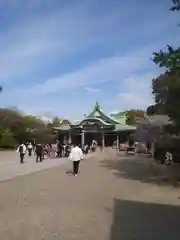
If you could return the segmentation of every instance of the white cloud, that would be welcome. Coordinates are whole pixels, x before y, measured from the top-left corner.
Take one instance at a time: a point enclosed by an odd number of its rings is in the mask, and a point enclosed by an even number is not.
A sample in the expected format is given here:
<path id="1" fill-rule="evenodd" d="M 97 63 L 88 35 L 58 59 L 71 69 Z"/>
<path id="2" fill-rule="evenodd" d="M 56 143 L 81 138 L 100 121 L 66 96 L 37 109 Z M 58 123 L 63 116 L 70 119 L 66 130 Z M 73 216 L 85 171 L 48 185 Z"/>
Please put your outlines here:
<path id="1" fill-rule="evenodd" d="M 147 106 L 153 103 L 152 90 L 151 84 L 153 77 L 155 77 L 156 74 L 150 73 L 144 73 L 146 74 L 137 75 L 127 78 L 123 80 L 123 91 L 118 94 L 117 97 L 119 101 L 124 108 L 147 108 Z"/>
<path id="2" fill-rule="evenodd" d="M 121 45 L 125 44 L 128 39 L 134 38 L 137 34 L 137 23 L 129 20 L 130 15 L 132 19 L 136 14 L 133 8 L 129 9 L 127 5 L 122 9 L 115 9 L 104 15 L 93 15 L 89 10 L 90 3 L 81 1 L 81 4 L 63 7 L 62 9 L 54 10 L 44 14 L 28 16 L 23 22 L 16 22 L 9 28 L 3 32 L 1 32 L 0 39 L 0 75 L 1 81 L 15 81 L 16 76 L 32 74 L 34 70 L 41 69 L 47 63 L 51 64 L 58 56 L 58 61 L 62 60 L 64 56 L 77 52 L 95 43 L 110 39 L 114 37 L 118 38 Z M 156 33 L 161 31 L 168 27 L 172 23 L 171 20 L 167 23 L 163 21 L 156 22 L 156 28 L 154 28 L 153 19 L 149 19 L 140 25 L 141 30 L 138 34 L 140 38 L 144 36 L 155 36 Z M 12 3 L 13 8 L 18 7 L 23 8 L 27 11 L 27 6 L 32 3 L 32 5 L 39 5 L 43 3 L 43 1 L 34 1 L 26 0 L 22 6 L 21 1 L 12 1 L 8 0 L 9 4 Z"/>
<path id="3" fill-rule="evenodd" d="M 29 88 L 16 89 L 6 94 L 6 101 L 14 98 L 14 104 L 18 104 L 20 109 L 22 109 L 29 113 L 44 116 L 50 118 L 57 114 L 61 117 L 74 118 L 81 118 L 83 112 L 91 111 L 90 103 L 85 100 L 80 103 L 78 99 L 72 102 L 69 97 L 68 97 L 68 101 L 62 98 L 61 97 L 61 93 L 66 92 L 67 96 L 70 96 L 74 91 L 79 89 L 87 91 L 93 94 L 97 94 L 99 89 L 102 92 L 100 97 L 104 99 L 101 106 L 106 105 L 105 101 L 109 101 L 111 105 L 107 110 L 105 106 L 105 111 L 111 111 L 115 108 L 121 110 L 129 108 L 144 108 L 152 102 L 151 89 L 151 80 L 153 76 L 153 73 L 138 74 L 138 71 L 147 67 L 150 63 L 149 59 L 146 57 L 147 51 L 140 50 L 137 52 L 131 53 L 132 55 L 117 56 L 101 59 L 85 67 L 71 73 L 65 74 L 55 78 L 48 79 L 40 84 L 36 84 Z M 116 93 L 112 92 L 112 95 L 110 99 L 106 96 L 106 91 L 109 91 L 106 86 L 107 82 L 110 85 L 110 81 L 116 88 Z M 58 93 L 59 97 L 59 100 L 53 100 L 53 95 Z M 115 95 L 118 91 L 120 89 L 118 96 Z M 94 101 L 92 96 L 92 105 Z M 98 82 L 98 87 L 95 86 Z M 79 106 L 78 109 L 74 106 Z"/>
<path id="4" fill-rule="evenodd" d="M 120 102 L 119 106 L 124 108 L 132 106 L 141 107 L 141 103 L 149 102 L 151 98 L 151 90 L 148 85 L 148 81 L 151 82 L 151 78 L 150 74 L 146 74 L 147 81 L 144 81 L 145 77 L 136 73 L 139 71 L 147 68 L 154 64 L 147 58 L 151 51 L 151 47 L 147 48 L 138 49 L 138 51 L 132 52 L 125 55 L 109 57 L 110 58 L 103 58 L 73 72 L 61 75 L 59 77 L 47 79 L 40 84 L 35 84 L 30 87 L 24 87 L 19 89 L 15 89 L 6 93 L 2 93 L 5 95 L 6 103 L 12 99 L 14 99 L 14 104 L 20 105 L 20 109 L 25 109 L 29 112 L 37 114 L 44 115 L 44 112 L 51 112 L 51 115 L 55 115 L 57 111 L 62 111 L 62 114 L 66 114 L 63 105 L 64 102 L 67 106 L 66 100 L 59 100 L 60 104 L 57 101 L 50 97 L 57 93 L 59 94 L 59 98 L 61 98 L 61 93 L 66 92 L 70 97 L 74 90 L 79 90 L 79 89 L 88 91 L 92 93 L 96 93 L 102 89 L 107 91 L 106 86 L 107 82 L 111 83 L 119 88 L 123 90 L 117 98 L 122 101 L 117 101 L 116 97 L 114 98 L 111 97 L 110 101 L 114 100 L 112 105 L 118 106 L 114 101 Z M 145 92 L 145 99 L 140 98 Z M 106 96 L 103 101 L 109 101 Z M 100 92 L 103 98 L 104 91 Z M 129 99 L 133 97 L 133 102 Z M 73 103 L 66 107 L 69 108 Z M 95 87 L 97 83 L 99 87 Z M 73 111 L 70 108 L 68 111 Z M 87 109 L 82 110 L 87 112 Z M 33 102 L 30 100 L 33 99 Z"/>
<path id="5" fill-rule="evenodd" d="M 84 90 L 90 93 L 99 93 L 100 91 L 100 89 L 98 88 L 89 87 L 85 87 Z"/>
<path id="6" fill-rule="evenodd" d="M 94 15 L 93 7 L 93 3 L 98 2 L 94 0 L 92 5 L 92 1 L 80 1 L 81 5 L 75 4 L 56 11 L 41 14 L 37 16 L 25 18 L 25 22 L 16 23 L 6 30 L 0 35 L 0 75 L 1 83 L 18 81 L 18 76 L 25 75 L 30 80 L 32 76 L 32 83 L 28 82 L 28 88 L 23 86 L 3 93 L 4 102 L 8 104 L 16 104 L 21 106 L 29 112 L 44 115 L 45 110 L 54 115 L 59 107 L 59 101 L 50 100 L 46 95 L 66 92 L 70 95 L 73 90 L 82 89 L 91 93 L 99 93 L 100 87 L 105 88 L 106 82 L 110 81 L 116 86 L 118 92 L 118 82 L 121 82 L 121 90 L 118 95 L 118 104 L 122 107 L 144 107 L 152 101 L 150 85 L 151 79 L 151 74 L 137 73 L 141 71 L 148 71 L 153 65 L 150 60 L 151 54 L 154 50 L 158 49 L 172 37 L 162 38 L 173 21 L 166 22 L 164 16 L 160 16 L 160 20 L 151 17 L 152 9 L 150 13 L 148 8 L 146 21 L 139 23 L 138 12 L 143 10 L 131 8 L 127 5 L 121 9 L 118 8 L 104 15 L 100 14 Z M 43 76 L 46 75 L 46 65 L 55 63 L 60 65 L 64 58 L 76 52 L 79 53 L 77 60 L 81 59 L 81 51 L 88 48 L 90 46 L 106 42 L 110 47 L 117 40 L 119 44 L 114 55 L 111 53 L 110 57 L 96 59 L 88 65 L 84 62 L 80 68 L 72 72 L 60 73 L 55 76 L 42 79 L 38 83 L 38 76 L 36 84 L 33 74 L 37 69 L 41 72 Z M 147 39 L 153 35 L 154 41 L 151 46 L 142 44 L 142 48 L 136 48 L 138 40 Z M 26 11 L 29 2 L 31 8 L 35 8 L 44 2 L 42 0 L 34 1 L 26 0 Z M 37 99 L 36 105 L 32 102 L 30 98 Z M 161 35 L 157 41 L 156 37 L 161 31 Z M 128 48 L 129 52 L 123 53 Z M 147 14 L 143 11 L 143 17 Z M 49 71 L 47 76 L 51 76 Z"/>
<path id="7" fill-rule="evenodd" d="M 101 59 L 89 65 L 74 72 L 65 74 L 58 77 L 48 79 L 41 84 L 36 84 L 30 88 L 22 88 L 18 90 L 14 90 L 11 94 L 22 97 L 26 98 L 30 96 L 33 97 L 37 97 L 44 96 L 50 93 L 57 93 L 65 90 L 69 90 L 81 88 L 85 88 L 88 85 L 92 85 L 97 83 L 101 83 L 102 87 L 106 82 L 111 81 L 112 83 L 117 81 L 121 78 L 122 79 L 130 74 L 132 74 L 136 71 L 144 67 L 147 67 L 147 64 L 150 62 L 148 58 L 144 57 L 141 50 L 140 56 L 137 52 L 137 55 L 131 55 L 117 56 L 106 58 Z"/>
<path id="8" fill-rule="evenodd" d="M 41 14 L 37 16 L 30 16 L 33 18 L 28 18 L 23 22 L 13 23 L 15 24 L 0 34 L 0 73 L 1 81 L 13 80 L 16 76 L 24 74 L 32 74 L 33 71 L 42 67 L 46 61 L 50 63 L 58 56 L 59 62 L 65 56 L 86 48 L 90 45 L 95 43 L 103 39 L 106 34 L 106 37 L 111 29 L 111 26 L 118 20 L 126 18 L 125 14 L 120 14 L 117 11 L 107 15 L 107 16 L 91 18 L 87 12 L 88 4 L 80 4 L 82 5 L 77 4 L 60 9 L 48 12 L 48 14 Z M 104 24 L 108 28 L 104 32 Z"/>

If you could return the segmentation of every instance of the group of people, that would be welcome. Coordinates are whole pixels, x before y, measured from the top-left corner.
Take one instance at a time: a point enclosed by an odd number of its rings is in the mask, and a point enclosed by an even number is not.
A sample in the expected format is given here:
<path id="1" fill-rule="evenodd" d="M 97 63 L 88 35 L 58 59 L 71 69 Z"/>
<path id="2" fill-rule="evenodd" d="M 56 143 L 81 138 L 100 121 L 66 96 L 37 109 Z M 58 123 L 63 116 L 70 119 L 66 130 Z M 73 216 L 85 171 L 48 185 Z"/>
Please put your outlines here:
<path id="1" fill-rule="evenodd" d="M 82 149 L 84 154 L 88 154 L 91 150 L 91 152 L 95 152 L 97 148 L 98 144 L 97 141 L 93 140 L 92 141 L 92 142 L 88 144 L 88 143 L 85 144 L 83 148 L 84 149 Z"/>
<path id="2" fill-rule="evenodd" d="M 83 155 L 88 153 L 87 147 L 89 150 L 89 145 L 83 147 L 85 148 L 81 149 L 78 145 L 79 144 L 69 145 L 63 145 L 59 142 L 57 142 L 57 148 L 55 152 L 54 156 L 60 157 L 65 156 L 69 157 L 73 164 L 73 175 L 76 176 L 78 175 L 79 171 L 79 166 L 80 162 L 83 158 Z M 53 150 L 52 145 L 50 144 L 46 145 L 40 144 L 32 144 L 31 142 L 26 144 L 24 143 L 20 144 L 18 147 L 17 152 L 19 152 L 20 156 L 20 163 L 23 164 L 25 155 L 28 154 L 29 157 L 31 157 L 33 153 L 36 155 L 36 162 L 42 162 L 45 157 L 46 156 L 50 156 L 50 154 Z"/>
<path id="3" fill-rule="evenodd" d="M 42 145 L 44 144 L 37 144 L 35 145 L 30 142 L 28 143 L 23 143 L 18 146 L 17 151 L 20 155 L 20 163 L 23 164 L 24 162 L 24 158 L 27 152 L 28 154 L 28 156 L 31 157 L 33 153 L 36 155 L 36 162 L 42 162 L 42 161 L 45 157 L 49 157 L 50 158 L 52 154 L 53 150 L 52 149 L 52 145 L 50 144 Z"/>
<path id="4" fill-rule="evenodd" d="M 70 151 L 71 153 L 71 146 L 72 148 L 71 144 L 63 144 L 59 141 L 57 141 L 57 157 L 69 157 Z"/>

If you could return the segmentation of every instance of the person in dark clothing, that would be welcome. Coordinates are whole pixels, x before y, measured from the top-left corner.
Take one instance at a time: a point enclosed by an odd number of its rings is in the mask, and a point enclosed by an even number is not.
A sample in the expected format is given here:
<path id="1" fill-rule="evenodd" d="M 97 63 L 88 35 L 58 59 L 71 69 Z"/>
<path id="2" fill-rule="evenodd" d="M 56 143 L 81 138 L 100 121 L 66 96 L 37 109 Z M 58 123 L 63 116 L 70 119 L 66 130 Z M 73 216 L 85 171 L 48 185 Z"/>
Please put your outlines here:
<path id="1" fill-rule="evenodd" d="M 39 159 L 39 162 L 42 162 L 43 152 L 43 148 L 42 144 L 37 144 L 36 147 L 35 151 L 36 153 L 36 161 L 37 163 Z"/>
<path id="2" fill-rule="evenodd" d="M 59 141 L 57 144 L 57 155 L 58 157 L 62 157 L 63 147 L 63 146 Z"/>
<path id="3" fill-rule="evenodd" d="M 71 148 L 69 144 L 67 144 L 64 149 L 64 155 L 65 157 L 69 157 L 71 150 Z"/>

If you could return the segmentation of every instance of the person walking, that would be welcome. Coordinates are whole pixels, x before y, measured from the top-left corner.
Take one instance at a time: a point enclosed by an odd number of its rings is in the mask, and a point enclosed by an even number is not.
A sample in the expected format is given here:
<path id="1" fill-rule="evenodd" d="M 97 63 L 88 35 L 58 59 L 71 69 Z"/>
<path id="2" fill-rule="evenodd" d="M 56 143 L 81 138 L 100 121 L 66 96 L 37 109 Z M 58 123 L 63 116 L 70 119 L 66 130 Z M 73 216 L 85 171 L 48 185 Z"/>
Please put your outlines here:
<path id="1" fill-rule="evenodd" d="M 20 163 L 23 164 L 24 162 L 24 157 L 26 153 L 26 147 L 24 143 L 23 143 L 21 144 L 20 144 L 17 150 L 18 153 L 19 151 L 20 157 Z"/>
<path id="2" fill-rule="evenodd" d="M 57 143 L 57 155 L 58 157 L 62 157 L 63 151 L 63 146 L 59 140 Z"/>
<path id="3" fill-rule="evenodd" d="M 75 144 L 71 151 L 69 158 L 72 160 L 73 164 L 73 175 L 76 176 L 77 176 L 79 170 L 79 166 L 80 162 L 83 158 L 83 154 L 82 150 L 79 146 Z"/>
<path id="4" fill-rule="evenodd" d="M 43 148 L 42 144 L 37 144 L 36 147 L 35 151 L 36 153 L 36 161 L 37 163 L 39 159 L 39 162 L 42 162 L 43 152 Z"/>
<path id="5" fill-rule="evenodd" d="M 28 155 L 31 156 L 32 155 L 32 151 L 33 147 L 31 143 L 30 142 L 27 146 L 28 151 Z"/>

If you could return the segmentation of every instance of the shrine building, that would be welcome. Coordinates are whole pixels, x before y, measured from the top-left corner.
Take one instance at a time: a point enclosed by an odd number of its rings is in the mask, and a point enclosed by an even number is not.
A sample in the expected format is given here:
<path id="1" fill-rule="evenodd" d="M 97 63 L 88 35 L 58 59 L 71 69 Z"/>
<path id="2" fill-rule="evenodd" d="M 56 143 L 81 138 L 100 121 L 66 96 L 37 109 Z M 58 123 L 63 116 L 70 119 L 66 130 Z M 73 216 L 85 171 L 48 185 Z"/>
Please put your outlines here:
<path id="1" fill-rule="evenodd" d="M 89 115 L 85 116 L 85 118 L 80 121 L 68 124 L 64 124 L 59 127 L 54 127 L 54 129 L 57 133 L 57 137 L 60 142 L 69 143 L 78 143 L 82 147 L 86 144 L 91 144 L 92 140 L 96 140 L 98 144 L 103 148 L 106 146 L 112 146 L 114 141 L 116 141 L 118 147 L 119 143 L 127 141 L 129 135 L 135 132 L 137 126 L 127 125 L 126 122 L 126 115 L 113 114 L 109 115 L 105 114 L 100 107 L 97 101 L 92 111 Z"/>

